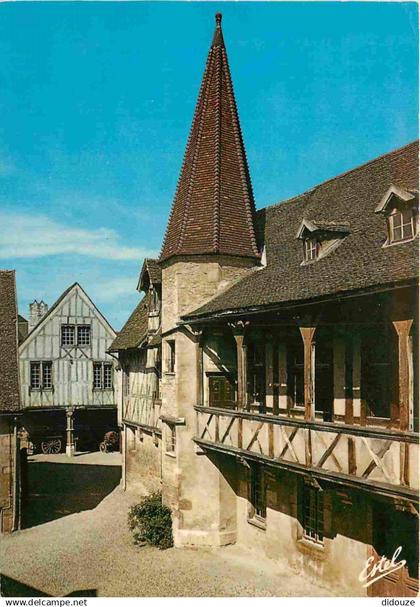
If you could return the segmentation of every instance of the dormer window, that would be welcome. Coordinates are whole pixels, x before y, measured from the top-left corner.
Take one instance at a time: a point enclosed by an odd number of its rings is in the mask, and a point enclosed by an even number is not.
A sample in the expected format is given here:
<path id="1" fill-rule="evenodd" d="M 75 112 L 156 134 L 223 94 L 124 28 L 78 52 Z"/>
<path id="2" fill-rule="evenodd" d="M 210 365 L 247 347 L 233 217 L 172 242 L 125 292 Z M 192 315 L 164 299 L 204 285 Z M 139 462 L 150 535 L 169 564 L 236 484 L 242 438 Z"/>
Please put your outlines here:
<path id="1" fill-rule="evenodd" d="M 347 222 L 304 219 L 301 223 L 298 231 L 296 237 L 303 242 L 303 260 L 300 265 L 312 263 L 326 256 L 341 244 L 341 243 L 350 233 L 350 227 Z"/>
<path id="2" fill-rule="evenodd" d="M 304 257 L 305 261 L 312 261 L 317 259 L 318 255 L 318 242 L 313 238 L 306 238 L 304 241 Z"/>
<path id="3" fill-rule="evenodd" d="M 417 233 L 418 209 L 418 193 L 413 190 L 405 190 L 396 186 L 392 185 L 381 200 L 375 211 L 386 216 L 388 236 L 384 246 L 411 241 L 416 237 Z"/>

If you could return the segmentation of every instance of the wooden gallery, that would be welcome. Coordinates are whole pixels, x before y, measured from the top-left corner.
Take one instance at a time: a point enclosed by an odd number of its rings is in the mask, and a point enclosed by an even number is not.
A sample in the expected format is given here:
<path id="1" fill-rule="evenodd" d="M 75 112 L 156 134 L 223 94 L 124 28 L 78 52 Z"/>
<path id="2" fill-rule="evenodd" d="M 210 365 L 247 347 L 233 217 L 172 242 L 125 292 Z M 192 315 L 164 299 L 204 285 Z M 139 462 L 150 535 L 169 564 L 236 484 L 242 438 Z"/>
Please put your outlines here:
<path id="1" fill-rule="evenodd" d="M 418 587 L 417 561 L 418 481 L 418 146 L 417 141 L 329 180 L 296 197 L 256 211 L 221 26 L 221 15 L 216 15 L 216 25 L 160 258 L 145 261 L 138 285 L 144 296 L 110 349 L 118 354 L 124 377 L 119 405 L 124 437 L 124 483 L 133 488 L 137 482 L 162 489 L 165 502 L 172 508 L 174 537 L 176 546 L 218 546 L 238 542 L 256 555 L 265 555 L 284 567 L 312 576 L 338 594 L 389 596 L 415 595 Z M 398 546 L 407 565 L 366 587 L 359 577 L 368 559 L 391 558 Z"/>

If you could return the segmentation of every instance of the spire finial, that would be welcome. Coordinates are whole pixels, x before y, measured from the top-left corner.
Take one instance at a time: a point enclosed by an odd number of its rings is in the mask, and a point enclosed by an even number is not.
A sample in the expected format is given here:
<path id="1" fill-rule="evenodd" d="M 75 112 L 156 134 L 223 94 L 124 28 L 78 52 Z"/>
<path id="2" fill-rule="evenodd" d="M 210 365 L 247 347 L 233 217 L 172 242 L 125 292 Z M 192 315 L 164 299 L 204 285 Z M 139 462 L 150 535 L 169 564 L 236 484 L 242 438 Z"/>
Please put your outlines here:
<path id="1" fill-rule="evenodd" d="M 218 12 L 217 12 L 215 16 L 216 24 L 217 27 L 221 27 L 222 15 L 222 13 Z"/>

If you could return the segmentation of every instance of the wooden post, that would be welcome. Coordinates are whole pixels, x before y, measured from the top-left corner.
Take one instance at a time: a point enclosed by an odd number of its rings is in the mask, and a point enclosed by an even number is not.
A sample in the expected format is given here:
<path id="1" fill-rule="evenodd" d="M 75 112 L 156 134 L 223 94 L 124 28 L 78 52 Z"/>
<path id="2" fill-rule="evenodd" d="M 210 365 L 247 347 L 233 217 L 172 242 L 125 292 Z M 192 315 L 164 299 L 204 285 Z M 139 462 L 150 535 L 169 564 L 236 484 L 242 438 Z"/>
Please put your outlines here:
<path id="1" fill-rule="evenodd" d="M 272 336 L 268 335 L 266 337 L 265 360 L 266 375 L 265 378 L 266 385 L 265 394 L 265 403 L 264 412 L 272 414 L 274 409 L 274 367 L 273 363 L 274 357 L 274 347 L 273 340 Z"/>
<path id="2" fill-rule="evenodd" d="M 344 371 L 345 379 L 345 424 L 354 425 L 354 416 L 353 393 L 353 347 L 352 336 L 348 335 L 345 341 L 345 353 L 344 357 L 345 373 Z"/>
<path id="3" fill-rule="evenodd" d="M 398 335 L 398 350 L 399 370 L 398 374 L 399 380 L 399 406 L 400 430 L 409 430 L 412 423 L 410 419 L 410 364 L 409 355 L 409 335 L 413 320 L 409 319 L 407 320 L 391 321 Z"/>
<path id="4" fill-rule="evenodd" d="M 299 326 L 304 345 L 304 393 L 305 415 L 305 420 L 309 421 L 314 419 L 314 377 L 315 355 L 315 351 L 314 336 L 316 328 L 317 327 Z"/>
<path id="5" fill-rule="evenodd" d="M 73 435 L 74 429 L 73 416 L 74 410 L 71 408 L 67 408 L 66 411 L 66 455 L 70 457 L 74 455 L 75 450 L 74 439 L 74 433 Z"/>
<path id="6" fill-rule="evenodd" d="M 201 333 L 198 335 L 196 335 L 195 347 L 196 369 L 196 405 L 203 405 L 203 352 L 202 341 L 201 339 L 202 335 Z"/>
<path id="7" fill-rule="evenodd" d="M 246 323 L 240 321 L 236 323 L 230 323 L 231 328 L 232 328 L 237 350 L 237 407 L 239 410 L 243 410 L 247 408 L 247 349 L 244 337 Z"/>

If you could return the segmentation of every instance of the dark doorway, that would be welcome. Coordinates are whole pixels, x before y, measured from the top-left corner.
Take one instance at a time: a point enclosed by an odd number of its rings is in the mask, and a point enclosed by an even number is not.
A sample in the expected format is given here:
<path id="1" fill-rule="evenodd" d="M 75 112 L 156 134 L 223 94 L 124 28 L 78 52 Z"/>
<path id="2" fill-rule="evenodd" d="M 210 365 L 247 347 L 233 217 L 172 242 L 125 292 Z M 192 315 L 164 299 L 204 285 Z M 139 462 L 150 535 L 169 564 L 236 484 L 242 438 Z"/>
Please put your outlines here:
<path id="1" fill-rule="evenodd" d="M 333 336 L 331 331 L 322 327 L 316 330 L 315 361 L 315 411 L 322 414 L 323 420 L 328 422 L 333 421 L 334 382 L 333 349 Z"/>
<path id="2" fill-rule="evenodd" d="M 397 410 L 397 387 L 398 383 L 396 375 L 397 369 L 395 364 L 398 359 L 397 337 L 393 327 L 377 323 L 379 324 L 364 328 L 362 334 L 361 363 L 361 396 L 366 408 L 366 417 L 389 420 L 391 416 L 392 406 Z"/>
<path id="3" fill-rule="evenodd" d="M 252 409 L 257 409 L 259 413 L 266 413 L 266 375 L 265 352 L 265 343 L 251 343 L 247 346 L 248 370 L 248 401 Z"/>

